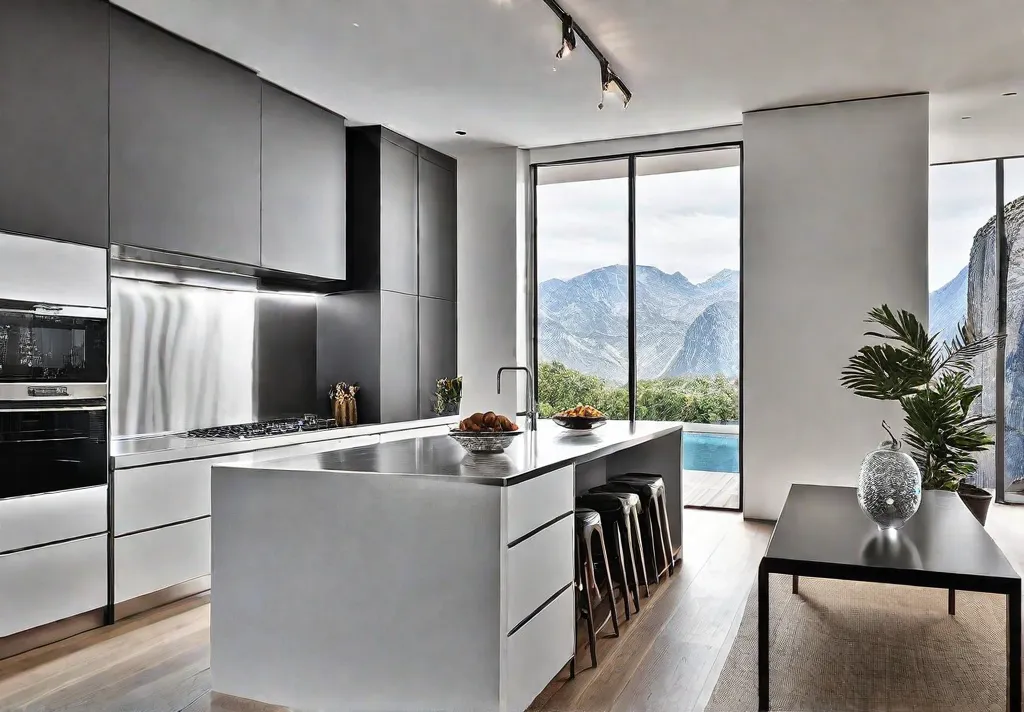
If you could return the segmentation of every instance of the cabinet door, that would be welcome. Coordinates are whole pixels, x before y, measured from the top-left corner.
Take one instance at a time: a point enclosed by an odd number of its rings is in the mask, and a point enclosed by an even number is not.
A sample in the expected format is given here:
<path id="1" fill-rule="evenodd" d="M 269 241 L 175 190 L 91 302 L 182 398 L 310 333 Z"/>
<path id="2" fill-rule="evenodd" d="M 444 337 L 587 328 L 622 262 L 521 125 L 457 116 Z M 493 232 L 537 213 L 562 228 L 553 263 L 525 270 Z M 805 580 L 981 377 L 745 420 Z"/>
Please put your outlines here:
<path id="1" fill-rule="evenodd" d="M 419 297 L 419 317 L 420 321 L 418 351 L 419 357 L 419 380 L 420 384 L 419 411 L 420 417 L 432 417 L 433 413 L 433 399 L 436 388 L 436 383 L 439 378 L 449 378 L 457 375 L 457 309 L 455 303 L 445 300 Z"/>
<path id="2" fill-rule="evenodd" d="M 409 151 L 382 138 L 380 142 L 380 289 L 416 295 L 418 280 L 417 253 L 417 156 Z"/>
<path id="3" fill-rule="evenodd" d="M 110 31 L 110 242 L 258 266 L 260 253 L 260 82 L 255 74 L 227 60 L 166 33 L 124 13 L 112 9 Z"/>
<path id="4" fill-rule="evenodd" d="M 419 295 L 456 301 L 456 178 L 455 173 L 420 156 L 418 160 L 419 168 Z"/>
<path id="5" fill-rule="evenodd" d="M 262 83 L 262 159 L 261 170 L 262 192 L 262 244 L 261 263 L 263 267 L 297 274 L 341 280 L 346 277 L 346 191 L 346 136 L 343 118 L 271 84 Z"/>
<path id="6" fill-rule="evenodd" d="M 108 245 L 107 217 L 108 23 L 109 5 L 98 0 L 6 0 L 0 4 L 0 118 L 0 231 L 18 232 L 104 247 Z"/>
<path id="7" fill-rule="evenodd" d="M 383 423 L 418 419 L 417 386 L 417 297 L 391 292 L 381 292 L 380 418 Z"/>

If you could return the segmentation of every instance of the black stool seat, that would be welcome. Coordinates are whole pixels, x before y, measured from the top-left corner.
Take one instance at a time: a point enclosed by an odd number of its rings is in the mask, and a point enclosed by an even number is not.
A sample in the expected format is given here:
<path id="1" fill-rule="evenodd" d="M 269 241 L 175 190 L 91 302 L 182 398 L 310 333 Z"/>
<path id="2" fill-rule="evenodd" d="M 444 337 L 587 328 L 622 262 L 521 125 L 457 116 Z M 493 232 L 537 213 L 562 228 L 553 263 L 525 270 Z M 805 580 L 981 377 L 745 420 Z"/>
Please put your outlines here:
<path id="1" fill-rule="evenodd" d="M 630 492 L 623 492 L 603 491 L 595 488 L 577 497 L 577 506 L 591 509 L 601 514 L 620 512 L 624 514 L 629 514 L 633 508 L 640 506 L 639 496 Z"/>

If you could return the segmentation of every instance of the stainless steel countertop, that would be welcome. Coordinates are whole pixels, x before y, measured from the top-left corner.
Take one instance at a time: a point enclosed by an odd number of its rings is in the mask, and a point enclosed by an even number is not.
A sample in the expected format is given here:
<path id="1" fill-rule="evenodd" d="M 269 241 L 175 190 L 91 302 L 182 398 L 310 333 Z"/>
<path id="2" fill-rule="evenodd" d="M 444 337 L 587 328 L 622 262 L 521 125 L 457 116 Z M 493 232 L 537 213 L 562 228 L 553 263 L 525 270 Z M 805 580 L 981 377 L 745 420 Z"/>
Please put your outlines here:
<path id="1" fill-rule="evenodd" d="M 385 424 L 371 424 L 245 439 L 211 438 L 188 438 L 182 434 L 118 439 L 111 441 L 110 454 L 114 468 L 118 469 L 186 460 L 223 456 L 272 448 L 301 444 L 445 425 L 452 425 L 459 422 L 459 417 L 444 417 Z"/>
<path id="2" fill-rule="evenodd" d="M 374 474 L 447 480 L 456 482 L 504 486 L 510 486 L 571 463 L 578 464 L 598 459 L 633 446 L 682 431 L 683 423 L 610 421 L 604 426 L 586 434 L 576 434 L 561 428 L 551 421 L 539 422 L 537 431 L 528 431 L 517 437 L 503 454 L 468 454 L 459 444 L 446 435 L 409 439 L 249 464 L 225 465 L 226 468 L 270 471 L 329 472 L 341 474 Z"/>

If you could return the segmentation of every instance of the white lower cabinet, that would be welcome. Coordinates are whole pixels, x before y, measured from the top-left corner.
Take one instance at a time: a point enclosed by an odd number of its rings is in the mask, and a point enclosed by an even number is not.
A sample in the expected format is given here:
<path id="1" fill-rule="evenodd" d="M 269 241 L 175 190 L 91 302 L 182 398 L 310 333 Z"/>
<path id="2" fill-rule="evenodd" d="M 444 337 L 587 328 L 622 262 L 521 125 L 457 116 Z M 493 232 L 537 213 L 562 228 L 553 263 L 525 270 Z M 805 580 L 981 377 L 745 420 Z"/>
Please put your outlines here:
<path id="1" fill-rule="evenodd" d="M 104 534 L 87 538 L 0 555 L 0 638 L 9 635 L 103 607 L 107 604 L 107 536 Z"/>
<path id="2" fill-rule="evenodd" d="M 527 539 L 508 549 L 507 598 L 507 628 L 510 630 L 543 605 L 548 599 L 573 580 L 574 573 L 573 558 L 573 516 L 567 516 Z"/>
<path id="3" fill-rule="evenodd" d="M 507 683 L 506 712 L 521 712 L 526 709 L 569 660 L 573 654 L 574 642 L 574 589 L 569 587 L 508 638 L 507 646 Z"/>
<path id="4" fill-rule="evenodd" d="M 114 545 L 114 600 L 116 604 L 209 574 L 211 570 L 211 519 L 207 518 L 115 538 Z"/>
<path id="5" fill-rule="evenodd" d="M 383 443 L 401 440 L 429 437 L 443 435 L 447 435 L 453 426 L 447 425 L 431 426 L 413 429 L 383 433 L 380 436 L 380 442 Z"/>

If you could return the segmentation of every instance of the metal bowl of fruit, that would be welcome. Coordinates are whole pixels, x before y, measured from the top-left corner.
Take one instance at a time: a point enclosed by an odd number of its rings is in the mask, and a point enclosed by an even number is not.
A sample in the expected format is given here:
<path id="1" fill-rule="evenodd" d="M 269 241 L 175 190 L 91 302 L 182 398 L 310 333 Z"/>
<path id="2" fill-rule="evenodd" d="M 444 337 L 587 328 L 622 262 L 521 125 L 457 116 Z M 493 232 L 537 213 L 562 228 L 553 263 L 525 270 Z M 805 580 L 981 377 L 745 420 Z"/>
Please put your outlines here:
<path id="1" fill-rule="evenodd" d="M 560 426 L 569 430 L 591 430 L 603 425 L 607 420 L 603 413 L 592 406 L 580 404 L 574 408 L 563 411 L 552 416 L 551 419 Z"/>
<path id="2" fill-rule="evenodd" d="M 490 412 L 485 413 L 475 413 L 471 416 L 462 420 L 457 428 L 450 431 L 449 435 L 469 453 L 501 453 L 511 444 L 514 438 L 523 432 L 516 424 L 506 417 Z"/>

